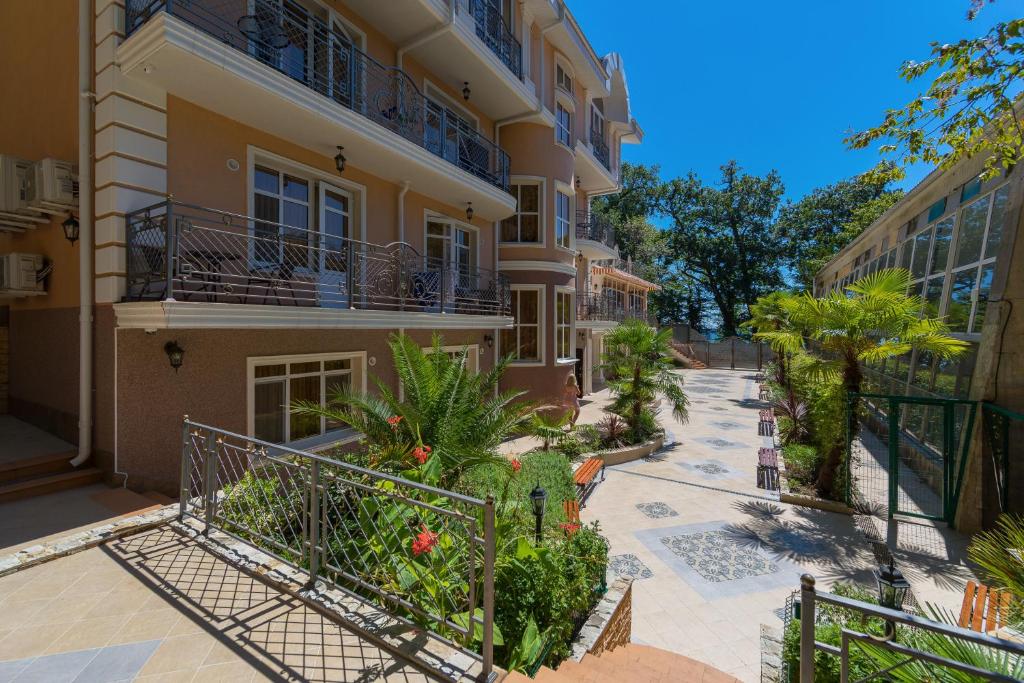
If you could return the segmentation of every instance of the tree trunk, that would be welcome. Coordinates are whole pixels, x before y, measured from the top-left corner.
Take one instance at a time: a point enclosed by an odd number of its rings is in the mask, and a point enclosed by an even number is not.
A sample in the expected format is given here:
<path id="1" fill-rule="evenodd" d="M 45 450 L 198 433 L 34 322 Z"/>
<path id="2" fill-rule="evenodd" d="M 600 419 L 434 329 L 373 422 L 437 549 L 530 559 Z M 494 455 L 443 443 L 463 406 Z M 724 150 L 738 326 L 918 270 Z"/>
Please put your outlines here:
<path id="1" fill-rule="evenodd" d="M 843 464 L 847 443 L 845 442 L 838 447 L 833 448 L 827 453 L 819 474 L 816 486 L 820 493 L 839 501 L 841 497 L 834 489 L 838 473 Z M 843 375 L 843 384 L 848 396 L 859 393 L 863 378 L 859 363 L 854 355 L 847 354 L 844 360 Z M 857 430 L 857 416 L 860 399 L 855 398 L 848 402 L 848 439 L 853 440 Z"/>

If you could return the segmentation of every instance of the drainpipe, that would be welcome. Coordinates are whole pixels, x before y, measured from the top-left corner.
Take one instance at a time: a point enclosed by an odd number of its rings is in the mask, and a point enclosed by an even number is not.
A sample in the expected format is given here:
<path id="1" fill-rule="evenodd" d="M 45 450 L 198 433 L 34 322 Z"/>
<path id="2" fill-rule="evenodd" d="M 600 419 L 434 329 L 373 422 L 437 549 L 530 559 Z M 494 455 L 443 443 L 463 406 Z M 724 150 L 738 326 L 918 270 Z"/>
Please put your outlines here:
<path id="1" fill-rule="evenodd" d="M 408 181 L 403 181 L 401 189 L 398 195 L 398 203 L 397 210 L 399 234 L 399 242 L 405 242 L 405 197 L 410 187 L 411 183 Z"/>
<path id="2" fill-rule="evenodd" d="M 93 259 L 93 227 L 94 211 L 93 206 L 92 131 L 91 118 L 93 102 L 91 89 L 93 65 L 92 24 L 92 1 L 79 0 L 78 34 L 78 88 L 80 96 L 78 102 L 78 125 L 80 201 L 79 208 L 80 239 L 79 246 L 79 420 L 78 455 L 69 462 L 75 468 L 85 463 L 91 455 L 92 433 L 93 335 L 92 323 Z"/>
<path id="3" fill-rule="evenodd" d="M 527 120 L 543 114 L 546 77 L 544 40 L 544 36 L 563 21 L 561 17 L 540 30 L 539 71 L 540 75 L 539 92 L 536 109 L 495 122 L 494 129 L 495 144 L 500 146 L 500 131 L 502 127 Z"/>
<path id="4" fill-rule="evenodd" d="M 449 0 L 449 12 L 447 20 L 434 29 L 425 34 L 398 48 L 396 55 L 396 67 L 402 69 L 404 55 L 408 52 L 435 39 L 452 30 L 455 21 L 456 3 L 460 0 Z"/>

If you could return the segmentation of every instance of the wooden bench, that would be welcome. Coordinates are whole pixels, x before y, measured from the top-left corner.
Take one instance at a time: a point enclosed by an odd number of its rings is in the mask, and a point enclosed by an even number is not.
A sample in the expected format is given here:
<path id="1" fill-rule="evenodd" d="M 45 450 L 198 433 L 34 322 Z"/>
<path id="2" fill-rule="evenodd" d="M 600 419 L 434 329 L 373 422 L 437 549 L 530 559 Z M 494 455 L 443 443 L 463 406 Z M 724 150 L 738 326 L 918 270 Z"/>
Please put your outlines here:
<path id="1" fill-rule="evenodd" d="M 765 401 L 770 400 L 771 396 L 770 389 L 767 384 L 759 384 L 759 400 Z"/>
<path id="2" fill-rule="evenodd" d="M 774 420 L 773 410 L 770 408 L 766 409 L 761 409 L 759 412 L 759 419 L 762 421 L 770 421 Z"/>
<path id="3" fill-rule="evenodd" d="M 774 422 L 762 420 L 758 424 L 758 436 L 773 436 L 775 427 Z"/>
<path id="4" fill-rule="evenodd" d="M 595 457 L 589 459 L 577 468 L 573 476 L 578 492 L 578 499 L 581 503 L 585 504 L 586 499 L 599 482 L 596 479 L 598 473 L 601 472 L 601 481 L 604 481 L 604 461 L 600 458 Z"/>
<path id="5" fill-rule="evenodd" d="M 1003 627 L 1006 623 L 1007 616 L 1010 608 L 1011 594 L 1007 592 L 994 589 L 970 580 L 966 587 L 959 622 L 959 626 L 983 633 L 990 633 Z"/>
<path id="6" fill-rule="evenodd" d="M 575 499 L 563 501 L 563 506 L 569 527 L 565 528 L 566 535 L 571 537 L 581 525 L 579 502 Z"/>
<path id="7" fill-rule="evenodd" d="M 757 479 L 757 487 L 769 490 L 779 490 L 778 454 L 776 449 L 761 447 L 758 452 Z"/>

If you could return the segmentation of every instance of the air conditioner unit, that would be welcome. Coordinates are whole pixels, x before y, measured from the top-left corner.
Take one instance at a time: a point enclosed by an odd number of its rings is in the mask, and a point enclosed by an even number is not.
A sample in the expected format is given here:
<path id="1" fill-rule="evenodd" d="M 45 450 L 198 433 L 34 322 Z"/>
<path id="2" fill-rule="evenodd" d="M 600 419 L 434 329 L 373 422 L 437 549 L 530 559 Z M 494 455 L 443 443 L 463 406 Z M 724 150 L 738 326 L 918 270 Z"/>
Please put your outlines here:
<path id="1" fill-rule="evenodd" d="M 0 255 L 0 290 L 33 291 L 44 291 L 44 282 L 37 279 L 37 273 L 43 270 L 43 256 L 38 254 L 16 253 Z"/>
<path id="2" fill-rule="evenodd" d="M 78 205 L 78 178 L 76 168 L 72 163 L 47 158 L 33 164 L 32 169 L 27 178 L 26 198 L 29 205 L 52 204 L 69 207 Z"/>
<path id="3" fill-rule="evenodd" d="M 0 155 L 0 211 L 13 212 L 25 208 L 27 196 L 27 179 L 32 163 L 27 160 L 10 155 Z"/>

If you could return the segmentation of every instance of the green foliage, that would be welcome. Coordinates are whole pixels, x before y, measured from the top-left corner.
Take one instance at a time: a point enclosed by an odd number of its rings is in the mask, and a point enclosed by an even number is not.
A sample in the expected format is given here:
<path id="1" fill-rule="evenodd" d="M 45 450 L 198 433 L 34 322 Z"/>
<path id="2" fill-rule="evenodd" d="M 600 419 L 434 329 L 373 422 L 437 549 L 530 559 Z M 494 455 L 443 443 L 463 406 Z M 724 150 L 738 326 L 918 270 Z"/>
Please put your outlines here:
<path id="1" fill-rule="evenodd" d="M 330 397 L 326 407 L 310 402 L 296 402 L 291 409 L 299 415 L 324 416 L 333 421 L 349 425 L 363 434 L 375 460 L 370 463 L 373 468 L 399 472 L 413 464 L 410 454 L 417 445 L 429 445 L 432 449 L 431 459 L 438 462 L 438 479 L 429 483 L 444 486 L 457 479 L 461 472 L 475 465 L 496 460 L 498 445 L 527 424 L 536 410 L 532 403 L 518 401 L 526 392 L 519 391 L 495 392 L 509 360 L 500 360 L 491 371 L 475 374 L 467 370 L 467 348 L 452 356 L 442 350 L 443 342 L 439 335 L 434 336 L 432 349 L 427 353 L 406 335 L 392 335 L 389 345 L 398 377 L 404 388 L 403 400 L 384 382 L 374 377 L 378 395 L 364 395 L 354 390 L 342 391 Z"/>
<path id="2" fill-rule="evenodd" d="M 576 489 L 570 463 L 562 454 L 555 451 L 536 451 L 521 456 L 521 471 L 509 476 L 510 468 L 504 463 L 491 463 L 478 466 L 464 473 L 456 485 L 456 491 L 480 498 L 495 495 L 497 508 L 501 516 L 516 521 L 524 534 L 532 534 L 533 524 L 532 505 L 528 495 L 535 485 L 540 484 L 548 493 L 544 521 L 549 530 L 556 528 L 558 524 L 565 521 L 563 501 L 576 499 Z"/>
<path id="3" fill-rule="evenodd" d="M 254 470 L 249 470 L 237 483 L 225 485 L 219 511 L 232 530 L 246 538 L 250 538 L 260 544 L 256 535 L 273 540 L 286 547 L 290 539 L 289 530 L 301 528 L 300 511 L 303 507 L 297 487 L 283 487 L 277 479 L 258 477 Z"/>
<path id="4" fill-rule="evenodd" d="M 604 337 L 603 368 L 614 397 L 609 411 L 620 416 L 627 422 L 633 443 L 638 443 L 650 437 L 658 428 L 653 416 L 653 408 L 659 396 L 664 395 L 672 408 L 673 414 L 681 423 L 687 420 L 688 399 L 684 391 L 682 375 L 673 371 L 674 367 L 670 344 L 672 331 L 668 328 L 657 331 L 642 321 L 630 320 L 620 324 Z"/>
<path id="5" fill-rule="evenodd" d="M 613 414 L 609 414 L 600 421 L 597 426 L 600 435 L 602 447 L 614 449 L 625 446 L 628 438 L 628 425 L 620 416 Z"/>
<path id="6" fill-rule="evenodd" d="M 790 483 L 791 487 L 795 484 L 797 488 L 813 490 L 823 458 L 815 446 L 804 444 L 792 444 L 782 449 L 786 467 L 786 476 Z"/>
<path id="7" fill-rule="evenodd" d="M 621 190 L 615 194 L 597 196 L 592 201 L 590 210 L 610 217 L 617 225 L 633 219 L 647 217 L 655 212 L 662 188 L 658 165 L 648 166 L 623 162 L 620 171 Z"/>
<path id="8" fill-rule="evenodd" d="M 571 416 L 569 412 L 559 409 L 548 409 L 536 413 L 531 417 L 530 428 L 532 435 L 542 440 L 544 451 L 550 450 L 552 443 L 556 442 L 563 438 L 566 433 L 565 428 Z"/>
<path id="9" fill-rule="evenodd" d="M 795 202 L 788 202 L 780 208 L 777 225 L 781 236 L 785 241 L 787 261 L 796 278 L 796 284 L 804 290 L 812 291 L 815 274 L 841 249 L 848 244 L 886 210 L 902 197 L 903 191 L 886 189 L 889 181 L 862 177 L 854 177 L 815 189 Z"/>
<path id="10" fill-rule="evenodd" d="M 1012 167 L 1024 157 L 1024 133 L 1020 124 L 1021 86 L 1024 75 L 1024 17 L 997 24 L 983 36 L 949 43 L 931 43 L 931 56 L 923 61 L 906 61 L 899 72 L 904 81 L 914 82 L 932 75 L 933 79 L 927 89 L 901 108 L 888 110 L 879 126 L 849 136 L 845 141 L 851 149 L 864 149 L 884 140 L 878 151 L 896 163 L 881 164 L 870 172 L 869 176 L 883 179 L 904 178 L 906 166 L 921 162 L 947 169 L 966 158 L 985 158 L 984 178 L 991 178 Z M 975 17 L 982 3 L 976 0 L 968 19 Z"/>
<path id="11" fill-rule="evenodd" d="M 1012 514 L 1004 514 L 999 517 L 994 529 L 976 534 L 972 539 L 968 551 L 970 559 L 982 567 L 990 584 L 996 588 L 1009 591 L 1013 598 L 1012 619 L 1019 624 L 1024 621 L 1024 517 Z"/>

